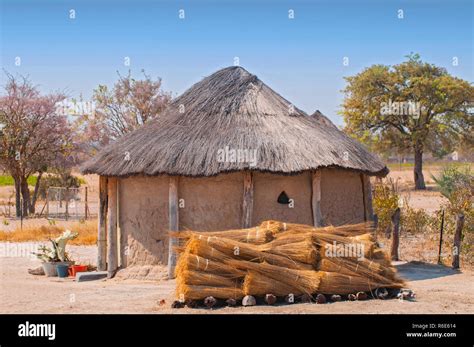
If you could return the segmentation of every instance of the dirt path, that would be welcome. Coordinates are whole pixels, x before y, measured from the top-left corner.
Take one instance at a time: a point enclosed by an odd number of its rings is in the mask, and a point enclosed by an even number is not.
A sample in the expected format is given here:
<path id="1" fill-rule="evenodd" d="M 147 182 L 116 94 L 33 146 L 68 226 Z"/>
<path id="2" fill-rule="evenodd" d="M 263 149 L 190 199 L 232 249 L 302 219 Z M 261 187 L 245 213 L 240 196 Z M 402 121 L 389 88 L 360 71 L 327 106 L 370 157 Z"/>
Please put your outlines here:
<path id="1" fill-rule="evenodd" d="M 397 300 L 380 301 L 376 300 L 361 302 L 342 302 L 324 305 L 306 304 L 283 305 L 271 307 L 267 306 L 224 308 L 214 310 L 194 309 L 171 309 L 170 305 L 173 300 L 174 281 L 166 281 L 148 282 L 128 280 L 107 280 L 77 283 L 72 280 L 29 275 L 26 269 L 38 267 L 39 261 L 28 255 L 34 245 L 29 243 L 11 244 L 0 243 L 0 313 L 175 313 L 240 313 L 244 314 L 261 313 L 347 313 L 474 313 L 474 272 L 466 270 L 460 274 L 445 267 L 430 264 L 413 262 L 407 263 L 399 262 L 397 266 L 402 277 L 408 280 L 408 287 L 416 291 L 417 302 L 401 302 Z M 70 246 L 69 250 L 74 257 L 82 262 L 94 263 L 96 247 L 86 246 Z M 166 302 L 163 306 L 158 305 L 163 298 Z"/>

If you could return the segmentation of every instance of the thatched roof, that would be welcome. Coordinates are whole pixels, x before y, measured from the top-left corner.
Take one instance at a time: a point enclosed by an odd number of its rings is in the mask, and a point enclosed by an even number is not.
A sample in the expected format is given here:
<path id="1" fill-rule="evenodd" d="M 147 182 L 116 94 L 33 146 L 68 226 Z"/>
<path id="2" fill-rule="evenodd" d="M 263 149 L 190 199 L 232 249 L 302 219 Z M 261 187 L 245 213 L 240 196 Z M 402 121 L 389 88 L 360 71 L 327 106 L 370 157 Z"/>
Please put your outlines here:
<path id="1" fill-rule="evenodd" d="M 359 171 L 372 175 L 385 175 L 389 170 L 376 156 L 368 152 L 363 146 L 340 131 L 321 113 L 310 116 L 297 108 L 253 75 L 241 67 L 229 67 L 218 71 L 194 85 L 174 100 L 161 116 L 103 149 L 83 166 L 83 173 L 95 173 L 107 176 L 153 175 L 166 174 L 200 177 L 248 169 L 257 171 L 287 174 L 292 174 L 324 167 L 337 167 Z M 230 160 L 222 161 L 222 152 L 228 150 L 250 150 L 257 155 L 255 163 Z"/>

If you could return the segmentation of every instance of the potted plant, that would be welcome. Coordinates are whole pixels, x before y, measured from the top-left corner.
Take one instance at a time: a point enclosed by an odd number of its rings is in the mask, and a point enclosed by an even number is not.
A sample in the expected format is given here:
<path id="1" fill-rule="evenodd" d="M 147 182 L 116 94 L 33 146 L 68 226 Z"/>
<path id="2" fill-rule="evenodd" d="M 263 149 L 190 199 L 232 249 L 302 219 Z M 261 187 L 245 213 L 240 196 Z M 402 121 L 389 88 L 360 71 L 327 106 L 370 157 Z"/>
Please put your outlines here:
<path id="1" fill-rule="evenodd" d="M 32 252 L 42 261 L 42 265 L 46 276 L 51 277 L 57 276 L 57 265 L 65 265 L 69 266 L 74 263 L 69 257 L 66 251 L 66 245 L 68 241 L 74 239 L 79 235 L 77 233 L 66 230 L 63 234 L 54 240 L 50 239 L 53 247 L 51 248 L 43 245 L 39 247 L 39 252 Z"/>

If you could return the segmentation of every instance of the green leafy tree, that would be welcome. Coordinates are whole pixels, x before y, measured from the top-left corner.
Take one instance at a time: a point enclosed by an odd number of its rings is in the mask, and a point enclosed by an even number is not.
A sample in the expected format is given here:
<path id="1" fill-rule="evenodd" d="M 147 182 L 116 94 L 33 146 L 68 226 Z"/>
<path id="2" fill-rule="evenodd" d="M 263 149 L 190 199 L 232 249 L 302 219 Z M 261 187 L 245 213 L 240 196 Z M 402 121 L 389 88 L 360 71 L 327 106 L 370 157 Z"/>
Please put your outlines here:
<path id="1" fill-rule="evenodd" d="M 406 61 L 394 66 L 376 65 L 367 68 L 355 76 L 346 77 L 347 85 L 344 90 L 345 96 L 342 113 L 346 124 L 345 131 L 352 136 L 368 144 L 373 148 L 385 150 L 389 147 L 404 152 L 409 148 L 414 155 L 414 180 L 416 189 L 426 189 L 422 171 L 423 153 L 429 151 L 438 156 L 448 153 L 459 144 L 470 146 L 474 143 L 473 129 L 474 125 L 473 112 L 474 88 L 469 82 L 450 75 L 446 69 L 422 61 L 418 54 L 411 54 Z"/>

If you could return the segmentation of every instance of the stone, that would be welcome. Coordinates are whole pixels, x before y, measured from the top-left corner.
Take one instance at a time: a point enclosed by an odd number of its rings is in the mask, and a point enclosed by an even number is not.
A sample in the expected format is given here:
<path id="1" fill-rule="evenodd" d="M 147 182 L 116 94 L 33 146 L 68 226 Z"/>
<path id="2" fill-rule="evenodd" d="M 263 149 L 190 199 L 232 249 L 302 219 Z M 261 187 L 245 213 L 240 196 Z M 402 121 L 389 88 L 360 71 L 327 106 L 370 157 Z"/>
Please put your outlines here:
<path id="1" fill-rule="evenodd" d="M 316 303 L 319 304 L 325 304 L 327 302 L 326 297 L 322 294 L 318 294 L 316 297 Z"/>
<path id="2" fill-rule="evenodd" d="M 176 300 L 177 301 L 175 301 L 171 304 L 171 308 L 177 309 L 182 308 L 184 307 L 184 303 Z"/>
<path id="3" fill-rule="evenodd" d="M 254 306 L 256 305 L 256 301 L 255 297 L 250 295 L 246 295 L 243 299 L 242 301 L 242 305 L 245 306 Z"/>
<path id="4" fill-rule="evenodd" d="M 302 303 L 311 303 L 312 301 L 312 297 L 308 294 L 303 294 L 302 296 L 301 294 L 300 301 Z"/>
<path id="5" fill-rule="evenodd" d="M 331 297 L 331 301 L 334 302 L 338 302 L 342 301 L 342 297 L 339 295 L 332 295 Z"/>
<path id="6" fill-rule="evenodd" d="M 108 272 L 106 271 L 95 271 L 93 272 L 77 272 L 75 278 L 76 282 L 83 282 L 87 281 L 100 280 L 106 278 L 107 278 Z"/>
<path id="7" fill-rule="evenodd" d="M 265 297 L 265 302 L 269 305 L 274 305 L 276 303 L 277 299 L 277 297 L 275 295 L 271 294 L 266 294 Z"/>
<path id="8" fill-rule="evenodd" d="M 210 296 L 204 299 L 204 305 L 209 308 L 211 308 L 216 305 L 217 301 L 214 297 Z"/>
<path id="9" fill-rule="evenodd" d="M 237 301 L 235 299 L 231 298 L 227 299 L 226 302 L 227 306 L 232 307 L 238 306 L 237 305 Z"/>

